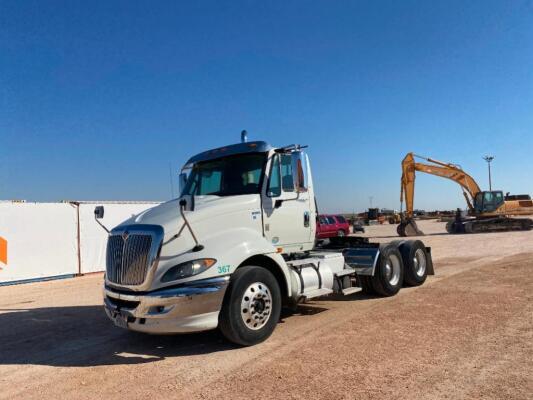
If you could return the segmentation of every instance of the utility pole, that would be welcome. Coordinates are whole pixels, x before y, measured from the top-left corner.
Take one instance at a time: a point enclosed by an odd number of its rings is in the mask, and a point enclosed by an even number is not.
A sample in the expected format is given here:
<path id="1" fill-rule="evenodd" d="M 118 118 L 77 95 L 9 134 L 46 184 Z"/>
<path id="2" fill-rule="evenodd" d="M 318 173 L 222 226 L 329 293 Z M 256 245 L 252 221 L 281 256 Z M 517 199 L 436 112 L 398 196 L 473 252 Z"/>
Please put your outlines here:
<path id="1" fill-rule="evenodd" d="M 487 155 L 482 158 L 487 162 L 488 166 L 489 180 L 489 191 L 492 191 L 491 178 L 491 163 L 495 157 L 491 155 Z"/>

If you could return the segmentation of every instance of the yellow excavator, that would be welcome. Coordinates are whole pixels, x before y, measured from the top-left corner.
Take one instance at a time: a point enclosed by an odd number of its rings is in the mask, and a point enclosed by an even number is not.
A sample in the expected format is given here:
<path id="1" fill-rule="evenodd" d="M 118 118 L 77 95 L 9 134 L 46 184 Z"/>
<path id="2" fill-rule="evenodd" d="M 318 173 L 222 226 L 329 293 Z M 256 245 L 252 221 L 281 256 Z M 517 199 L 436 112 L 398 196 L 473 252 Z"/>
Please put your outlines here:
<path id="1" fill-rule="evenodd" d="M 418 228 L 414 219 L 413 207 L 414 199 L 415 173 L 419 171 L 449 179 L 460 185 L 468 207 L 468 215 L 464 218 L 458 209 L 454 220 L 447 222 L 446 229 L 448 233 L 471 233 L 518 230 L 532 230 L 533 222 L 530 218 L 516 218 L 516 216 L 533 215 L 533 202 L 529 195 L 504 195 L 502 191 L 482 191 L 477 183 L 470 175 L 463 171 L 459 165 L 443 162 L 409 153 L 402 160 L 401 197 L 402 209 L 404 198 L 406 207 L 402 215 L 402 220 L 396 229 L 399 236 L 412 236 L 423 235 L 422 231 Z M 424 160 L 428 163 L 416 162 L 415 158 Z"/>

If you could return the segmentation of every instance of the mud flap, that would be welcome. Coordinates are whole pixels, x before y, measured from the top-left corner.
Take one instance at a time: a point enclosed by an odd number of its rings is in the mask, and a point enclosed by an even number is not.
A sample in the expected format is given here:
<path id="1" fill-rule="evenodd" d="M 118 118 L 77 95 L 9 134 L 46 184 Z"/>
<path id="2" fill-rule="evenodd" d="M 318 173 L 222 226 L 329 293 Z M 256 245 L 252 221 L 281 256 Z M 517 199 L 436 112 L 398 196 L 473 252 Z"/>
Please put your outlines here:
<path id="1" fill-rule="evenodd" d="M 434 268 L 431 251 L 431 247 L 425 247 L 427 259 L 427 274 L 430 275 L 435 275 Z"/>

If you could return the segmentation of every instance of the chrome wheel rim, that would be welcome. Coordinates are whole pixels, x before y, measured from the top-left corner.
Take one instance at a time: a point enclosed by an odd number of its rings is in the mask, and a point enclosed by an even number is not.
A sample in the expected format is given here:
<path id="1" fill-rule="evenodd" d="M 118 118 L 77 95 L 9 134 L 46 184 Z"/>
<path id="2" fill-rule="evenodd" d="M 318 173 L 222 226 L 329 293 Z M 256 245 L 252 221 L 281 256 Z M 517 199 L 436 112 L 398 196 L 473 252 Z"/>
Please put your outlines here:
<path id="1" fill-rule="evenodd" d="M 399 283 L 400 277 L 401 267 L 400 260 L 395 254 L 391 254 L 388 258 L 385 265 L 385 277 L 387 281 L 388 281 L 390 285 L 395 286 Z"/>
<path id="2" fill-rule="evenodd" d="M 338 236 L 341 237 L 345 236 L 344 231 L 340 230 L 339 232 L 338 230 Z"/>
<path id="3" fill-rule="evenodd" d="M 271 316 L 272 298 L 271 292 L 267 285 L 261 282 L 256 282 L 251 284 L 243 294 L 241 302 L 241 316 L 246 327 L 252 330 L 258 330 L 265 326 Z"/>
<path id="4" fill-rule="evenodd" d="M 426 257 L 424 252 L 423 249 L 417 249 L 414 255 L 413 259 L 414 269 L 417 276 L 420 277 L 424 276 L 426 269 Z"/>

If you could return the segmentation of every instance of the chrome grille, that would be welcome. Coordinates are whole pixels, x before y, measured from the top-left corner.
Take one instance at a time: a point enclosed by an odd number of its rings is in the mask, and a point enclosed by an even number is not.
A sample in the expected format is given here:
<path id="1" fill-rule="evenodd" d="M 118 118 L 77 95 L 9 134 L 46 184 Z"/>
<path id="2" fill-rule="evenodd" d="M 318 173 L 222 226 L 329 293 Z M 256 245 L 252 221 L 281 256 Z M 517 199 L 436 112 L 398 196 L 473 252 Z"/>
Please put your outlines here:
<path id="1" fill-rule="evenodd" d="M 107 280 L 116 284 L 129 285 L 141 285 L 145 280 L 150 265 L 152 261 L 152 251 L 153 240 L 152 235 L 133 233 L 126 232 L 121 234 L 113 234 L 108 238 L 107 249 L 106 272 Z"/>

